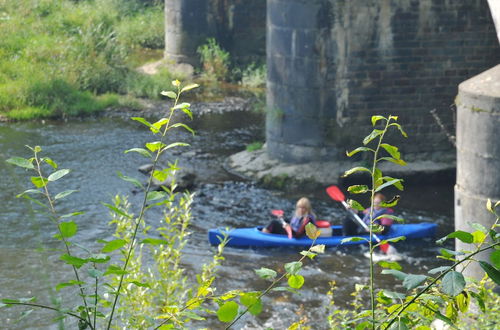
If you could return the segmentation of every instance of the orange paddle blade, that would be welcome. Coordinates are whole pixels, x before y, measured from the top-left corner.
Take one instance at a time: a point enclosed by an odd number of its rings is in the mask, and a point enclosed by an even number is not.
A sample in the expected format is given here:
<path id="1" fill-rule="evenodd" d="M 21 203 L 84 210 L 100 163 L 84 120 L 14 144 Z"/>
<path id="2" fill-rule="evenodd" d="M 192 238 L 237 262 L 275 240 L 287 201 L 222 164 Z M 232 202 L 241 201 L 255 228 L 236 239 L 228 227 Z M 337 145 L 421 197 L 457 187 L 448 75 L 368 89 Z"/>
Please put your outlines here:
<path id="1" fill-rule="evenodd" d="M 333 185 L 326 188 L 326 190 L 327 194 L 333 199 L 339 202 L 345 201 L 345 196 L 341 190 L 336 186 Z"/>

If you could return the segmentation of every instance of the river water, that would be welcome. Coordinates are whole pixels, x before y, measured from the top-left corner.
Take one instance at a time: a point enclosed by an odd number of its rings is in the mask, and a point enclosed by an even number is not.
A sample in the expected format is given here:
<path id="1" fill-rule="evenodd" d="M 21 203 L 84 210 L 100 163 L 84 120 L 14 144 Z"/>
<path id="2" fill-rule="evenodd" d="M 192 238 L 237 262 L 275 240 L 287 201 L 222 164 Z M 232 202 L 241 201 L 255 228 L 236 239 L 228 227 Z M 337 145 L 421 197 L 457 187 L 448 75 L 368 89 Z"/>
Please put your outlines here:
<path id="1" fill-rule="evenodd" d="M 26 145 L 41 145 L 43 154 L 57 161 L 60 168 L 68 168 L 73 171 L 57 183 L 60 190 L 78 189 L 61 204 L 60 214 L 78 211 L 87 212 L 77 218 L 79 232 L 75 240 L 89 247 L 96 247 L 96 239 L 110 239 L 113 230 L 108 225 L 108 211 L 100 202 L 111 202 L 112 195 L 121 194 L 129 195 L 131 202 L 138 202 L 140 197 L 135 195 L 130 184 L 118 178 L 117 171 L 129 176 L 145 179 L 136 169 L 146 162 L 138 154 L 122 152 L 133 147 L 142 147 L 144 143 L 153 140 L 147 129 L 123 115 L 57 122 L 0 123 L 0 226 L 0 298 L 41 296 L 41 301 L 48 301 L 47 287 L 73 278 L 69 268 L 57 260 L 59 244 L 53 239 L 53 225 L 44 217 L 30 212 L 29 203 L 14 196 L 29 187 L 29 177 L 25 171 L 6 164 L 4 160 L 13 156 L 31 157 Z M 339 224 L 346 213 L 322 191 L 312 192 L 285 192 L 267 189 L 233 176 L 223 170 L 222 164 L 228 155 L 244 149 L 250 143 L 263 140 L 263 119 L 261 114 L 248 111 L 202 111 L 190 125 L 197 131 L 195 136 L 181 132 L 174 133 L 173 140 L 187 141 L 192 146 L 173 155 L 179 162 L 197 175 L 190 240 L 185 250 L 184 266 L 191 272 L 199 271 L 202 263 L 209 261 L 215 250 L 207 242 L 207 230 L 216 227 L 240 227 L 265 224 L 270 218 L 270 209 L 284 209 L 290 215 L 296 199 L 302 195 L 309 196 L 319 217 Z M 355 283 L 366 283 L 368 278 L 368 264 L 363 247 L 339 248 L 329 249 L 313 261 L 306 261 L 301 274 L 305 276 L 306 281 L 298 296 L 288 293 L 273 293 L 264 298 L 264 312 L 256 317 L 249 315 L 240 320 L 236 328 L 254 329 L 269 328 L 282 329 L 305 316 L 314 330 L 326 328 L 328 282 L 335 280 L 338 287 L 335 296 L 336 306 L 348 306 Z M 226 248 L 224 255 L 226 259 L 220 268 L 217 283 L 220 292 L 233 289 L 263 290 L 268 284 L 256 276 L 254 270 L 263 267 L 280 270 L 286 262 L 298 260 L 300 250 L 280 249 L 246 249 Z M 402 201 L 397 208 L 398 213 L 410 222 L 433 221 L 439 224 L 439 237 L 452 230 L 453 189 L 451 184 L 411 186 L 402 195 Z M 398 243 L 396 248 L 405 257 L 401 263 L 405 272 L 421 273 L 442 263 L 435 257 L 440 247 L 435 245 L 432 239 Z M 54 328 L 47 313 L 36 311 L 20 322 L 15 321 L 21 309 L 2 309 L 0 315 L 0 329 L 41 329 Z M 402 285 L 390 276 L 380 274 L 380 268 L 376 268 L 377 285 L 403 292 Z M 220 323 L 211 320 L 205 326 L 215 329 L 223 328 Z M 200 104 L 197 108 L 210 107 Z"/>

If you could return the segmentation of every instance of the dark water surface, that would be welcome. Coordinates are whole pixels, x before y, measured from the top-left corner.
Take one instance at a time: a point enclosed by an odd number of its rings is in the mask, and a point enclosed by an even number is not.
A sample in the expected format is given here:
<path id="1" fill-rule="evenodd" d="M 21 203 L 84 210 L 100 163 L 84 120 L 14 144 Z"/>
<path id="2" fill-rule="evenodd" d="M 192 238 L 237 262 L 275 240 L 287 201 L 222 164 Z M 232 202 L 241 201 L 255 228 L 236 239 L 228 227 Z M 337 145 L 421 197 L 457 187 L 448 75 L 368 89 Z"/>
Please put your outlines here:
<path id="1" fill-rule="evenodd" d="M 75 240 L 88 247 L 97 247 L 96 239 L 109 239 L 112 234 L 107 210 L 100 202 L 109 202 L 115 194 L 128 194 L 132 203 L 139 202 L 140 197 L 133 194 L 131 185 L 117 177 L 116 171 L 144 180 L 137 168 L 146 162 L 135 153 L 124 154 L 124 150 L 142 145 L 153 139 L 147 130 L 137 123 L 127 119 L 113 118 L 96 118 L 63 122 L 0 124 L 0 227 L 0 298 L 40 296 L 43 303 L 48 301 L 46 288 L 73 278 L 69 268 L 57 260 L 59 244 L 53 237 L 54 229 L 50 221 L 29 211 L 25 200 L 13 197 L 29 187 L 29 178 L 24 170 L 6 164 L 4 160 L 13 156 L 31 157 L 24 145 L 41 145 L 43 154 L 56 160 L 61 168 L 70 168 L 72 172 L 57 183 L 57 190 L 78 189 L 61 204 L 60 214 L 78 211 L 87 212 L 77 218 L 79 233 Z M 224 171 L 221 165 L 227 156 L 244 148 L 248 144 L 263 139 L 263 125 L 261 115 L 249 112 L 233 112 L 222 114 L 205 114 L 191 124 L 198 131 L 195 137 L 178 131 L 172 138 L 189 142 L 192 147 L 177 152 L 172 157 L 179 158 L 180 164 L 197 173 L 190 241 L 185 250 L 184 264 L 189 271 L 199 271 L 203 263 L 209 261 L 215 249 L 207 243 L 207 230 L 214 227 L 241 227 L 267 223 L 271 209 L 284 209 L 290 215 L 296 200 L 303 192 L 291 194 L 265 189 L 234 177 Z M 312 261 L 307 261 L 301 274 L 305 276 L 306 282 L 299 296 L 288 293 L 274 293 L 264 298 L 265 310 L 259 317 L 245 316 L 236 328 L 256 329 L 270 327 L 281 329 L 300 319 L 298 311 L 308 318 L 313 329 L 326 328 L 326 314 L 328 283 L 333 280 L 337 282 L 336 299 L 337 306 L 347 306 L 355 283 L 367 283 L 368 264 L 363 247 L 345 248 L 329 248 L 325 254 Z M 280 270 L 286 262 L 298 260 L 300 250 L 280 249 L 246 249 L 226 248 L 224 261 L 216 284 L 219 292 L 241 288 L 261 290 L 268 284 L 256 276 L 254 269 L 265 267 Z M 452 229 L 453 190 L 451 185 L 410 186 L 402 193 L 403 201 L 397 209 L 398 213 L 410 222 L 433 221 L 439 224 L 439 236 Z M 439 248 L 432 239 L 423 241 L 398 243 L 397 248 L 404 256 L 402 263 L 405 272 L 423 273 L 441 263 L 435 257 Z M 3 310 L 0 314 L 0 329 L 41 329 L 54 328 L 45 312 L 35 312 L 19 323 L 13 323 L 20 313 L 18 309 Z M 339 224 L 346 213 L 321 191 L 308 194 L 319 217 Z M 378 285 L 403 292 L 402 286 L 390 276 L 380 275 L 380 269 L 376 268 Z M 206 326 L 215 329 L 223 328 L 218 322 L 210 322 Z M 37 251 L 43 246 L 50 249 L 43 253 Z"/>

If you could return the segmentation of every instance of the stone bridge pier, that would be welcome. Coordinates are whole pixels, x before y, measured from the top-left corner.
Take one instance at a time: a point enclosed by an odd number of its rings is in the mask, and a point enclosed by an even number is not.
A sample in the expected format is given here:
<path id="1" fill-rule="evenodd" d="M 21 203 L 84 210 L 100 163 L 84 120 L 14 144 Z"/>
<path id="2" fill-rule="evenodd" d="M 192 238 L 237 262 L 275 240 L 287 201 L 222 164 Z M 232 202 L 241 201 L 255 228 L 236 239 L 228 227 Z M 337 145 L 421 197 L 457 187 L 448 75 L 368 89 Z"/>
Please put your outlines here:
<path id="1" fill-rule="evenodd" d="M 364 136 L 371 131 L 370 116 L 375 115 L 397 115 L 409 136 L 405 141 L 395 136 L 390 142 L 398 146 L 408 162 L 429 161 L 439 162 L 454 169 L 455 155 L 446 135 L 429 112 L 434 108 L 448 131 L 454 130 L 453 113 L 450 108 L 454 101 L 459 83 L 497 64 L 500 60 L 500 51 L 490 11 L 486 2 L 473 0 L 455 1 L 425 0 L 170 0 L 165 2 L 165 58 L 196 64 L 198 60 L 197 47 L 205 43 L 207 38 L 213 37 L 230 53 L 233 61 L 241 64 L 255 61 L 267 64 L 266 142 L 268 156 L 282 162 L 295 163 L 330 160 L 345 160 L 345 150 L 358 146 Z"/>

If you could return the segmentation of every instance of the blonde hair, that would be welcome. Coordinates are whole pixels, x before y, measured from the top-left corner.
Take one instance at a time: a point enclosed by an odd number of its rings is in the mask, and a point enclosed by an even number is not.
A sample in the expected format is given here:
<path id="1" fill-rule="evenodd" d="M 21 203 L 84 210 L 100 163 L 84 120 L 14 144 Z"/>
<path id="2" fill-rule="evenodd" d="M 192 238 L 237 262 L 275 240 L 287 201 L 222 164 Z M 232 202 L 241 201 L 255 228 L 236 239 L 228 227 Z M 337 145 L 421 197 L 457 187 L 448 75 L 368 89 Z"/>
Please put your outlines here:
<path id="1" fill-rule="evenodd" d="M 305 213 L 306 215 L 311 214 L 312 214 L 312 209 L 311 204 L 308 198 L 304 197 L 303 197 L 299 199 L 296 204 L 296 209 L 300 206 L 304 207 L 306 211 Z"/>

